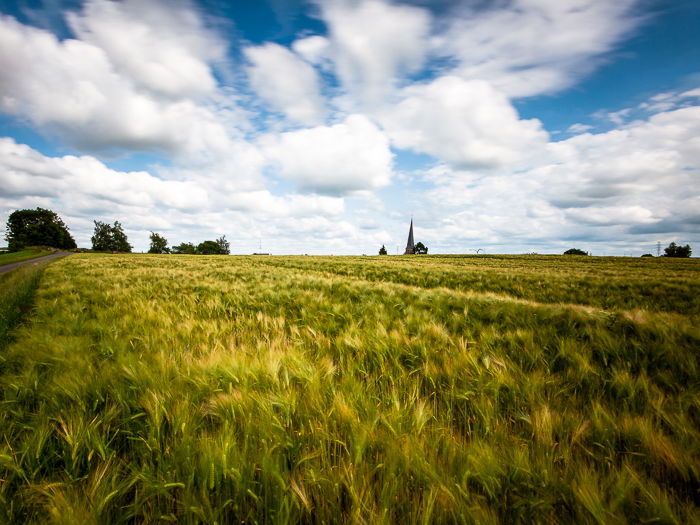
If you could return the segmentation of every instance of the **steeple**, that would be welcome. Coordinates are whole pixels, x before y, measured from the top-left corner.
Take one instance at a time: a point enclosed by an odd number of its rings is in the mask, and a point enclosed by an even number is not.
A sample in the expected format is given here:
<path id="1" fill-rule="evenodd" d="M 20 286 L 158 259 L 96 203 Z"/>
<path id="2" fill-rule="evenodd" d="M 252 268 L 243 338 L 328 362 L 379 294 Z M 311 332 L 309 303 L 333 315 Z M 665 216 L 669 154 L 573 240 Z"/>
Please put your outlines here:
<path id="1" fill-rule="evenodd" d="M 413 226 L 412 217 L 411 220 L 408 238 L 406 249 L 404 255 L 413 254 L 415 253 L 414 239 L 413 234 Z"/>

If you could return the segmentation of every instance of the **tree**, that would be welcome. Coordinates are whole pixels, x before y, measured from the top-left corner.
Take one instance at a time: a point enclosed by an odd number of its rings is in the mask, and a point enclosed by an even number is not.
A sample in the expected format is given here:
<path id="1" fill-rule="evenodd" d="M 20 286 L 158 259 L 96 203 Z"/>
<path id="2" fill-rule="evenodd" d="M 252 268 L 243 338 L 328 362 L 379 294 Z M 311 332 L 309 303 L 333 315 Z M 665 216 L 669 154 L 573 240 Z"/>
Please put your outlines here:
<path id="1" fill-rule="evenodd" d="M 690 245 L 678 246 L 675 242 L 671 242 L 668 247 L 664 249 L 665 254 L 663 255 L 666 257 L 685 258 L 690 257 L 692 251 Z"/>
<path id="2" fill-rule="evenodd" d="M 75 241 L 69 232 L 67 227 L 56 213 L 50 210 L 37 207 L 35 210 L 28 209 L 15 211 L 9 216 L 6 227 L 7 232 L 5 236 L 10 251 L 16 251 L 28 246 L 47 246 L 62 249 L 72 249 L 77 247 Z"/>
<path id="3" fill-rule="evenodd" d="M 151 243 L 148 253 L 157 254 L 165 254 L 170 253 L 170 249 L 167 246 L 168 242 L 165 238 L 157 233 L 151 231 L 150 239 Z"/>
<path id="4" fill-rule="evenodd" d="M 428 248 L 421 242 L 419 242 L 415 244 L 414 251 L 415 254 L 427 254 L 428 252 Z"/>
<path id="5" fill-rule="evenodd" d="M 179 245 L 172 247 L 172 254 L 187 254 L 192 255 L 196 254 L 196 246 L 192 243 L 188 243 L 184 242 Z"/>
<path id="6" fill-rule="evenodd" d="M 219 254 L 225 255 L 229 255 L 230 253 L 230 243 L 226 240 L 225 235 L 216 240 L 216 244 L 218 245 L 219 249 Z"/>
<path id="7" fill-rule="evenodd" d="M 644 253 L 646 254 L 641 255 L 642 258 L 653 257 L 653 255 L 649 253 Z"/>
<path id="8" fill-rule="evenodd" d="M 220 255 L 220 247 L 218 243 L 214 241 L 209 240 L 205 240 L 197 246 L 196 253 L 202 255 Z"/>
<path id="9" fill-rule="evenodd" d="M 383 244 L 379 251 L 379 255 L 387 255 L 387 251 L 384 245 Z"/>
<path id="10" fill-rule="evenodd" d="M 128 242 L 128 238 L 124 232 L 121 224 L 117 221 L 112 225 L 98 221 L 94 221 L 95 227 L 94 234 L 91 239 L 94 251 L 114 251 L 131 253 L 132 247 Z"/>
<path id="11" fill-rule="evenodd" d="M 572 248 L 564 252 L 564 255 L 588 255 L 588 253 L 582 250 L 576 248 Z"/>

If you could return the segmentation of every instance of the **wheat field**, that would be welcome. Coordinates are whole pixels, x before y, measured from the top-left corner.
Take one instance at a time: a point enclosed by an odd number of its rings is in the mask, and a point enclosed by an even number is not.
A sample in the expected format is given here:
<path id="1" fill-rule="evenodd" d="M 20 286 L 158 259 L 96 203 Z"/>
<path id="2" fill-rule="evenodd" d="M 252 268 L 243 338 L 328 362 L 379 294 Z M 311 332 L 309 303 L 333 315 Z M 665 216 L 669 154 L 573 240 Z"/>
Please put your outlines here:
<path id="1" fill-rule="evenodd" d="M 697 356 L 700 343 L 700 262 L 691 260 L 534 256 L 283 257 L 170 256 L 77 254 L 48 265 L 38 286 L 33 309 L 0 351 L 0 522 L 61 523 L 687 523 L 698 522 L 700 463 L 700 387 Z"/>

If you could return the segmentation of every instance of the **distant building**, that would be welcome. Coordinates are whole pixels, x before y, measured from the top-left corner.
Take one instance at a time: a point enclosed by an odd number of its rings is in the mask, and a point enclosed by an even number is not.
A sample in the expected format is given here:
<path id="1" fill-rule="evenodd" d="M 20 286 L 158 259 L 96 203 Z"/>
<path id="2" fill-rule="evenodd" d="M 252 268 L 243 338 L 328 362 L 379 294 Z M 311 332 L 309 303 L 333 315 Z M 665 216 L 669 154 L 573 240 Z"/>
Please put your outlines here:
<path id="1" fill-rule="evenodd" d="M 409 232 L 406 249 L 404 253 L 404 255 L 413 254 L 415 254 L 415 249 L 413 231 L 413 223 L 411 218 L 411 220 Z"/>

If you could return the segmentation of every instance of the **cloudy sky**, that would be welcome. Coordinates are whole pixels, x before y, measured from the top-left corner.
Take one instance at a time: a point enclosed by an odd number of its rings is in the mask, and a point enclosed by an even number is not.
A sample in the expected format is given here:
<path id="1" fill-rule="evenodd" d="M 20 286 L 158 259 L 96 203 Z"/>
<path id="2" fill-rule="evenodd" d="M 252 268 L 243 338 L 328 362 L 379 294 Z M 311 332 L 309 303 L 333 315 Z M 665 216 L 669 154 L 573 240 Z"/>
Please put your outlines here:
<path id="1" fill-rule="evenodd" d="M 383 243 L 392 254 L 405 248 L 409 220 L 414 219 L 416 237 L 434 253 L 561 253 L 572 246 L 600 255 L 641 255 L 673 241 L 700 249 L 700 5 L 696 0 L 401 0 L 200 0 L 3 0 L 0 4 L 0 223 L 15 209 L 42 207 L 56 211 L 66 222 L 80 246 L 89 247 L 94 220 L 122 223 L 136 251 L 148 250 L 150 231 L 160 232 L 172 245 L 226 236 L 234 253 L 376 254 Z"/>

